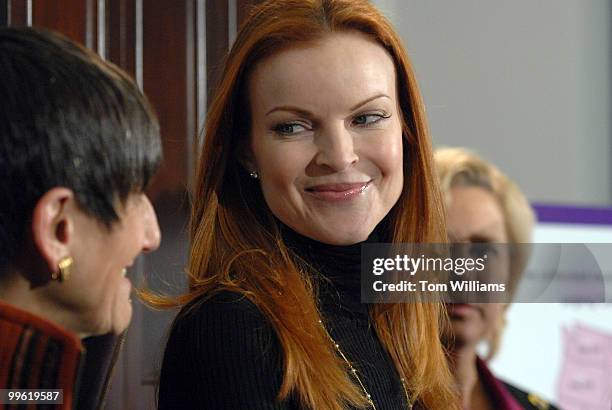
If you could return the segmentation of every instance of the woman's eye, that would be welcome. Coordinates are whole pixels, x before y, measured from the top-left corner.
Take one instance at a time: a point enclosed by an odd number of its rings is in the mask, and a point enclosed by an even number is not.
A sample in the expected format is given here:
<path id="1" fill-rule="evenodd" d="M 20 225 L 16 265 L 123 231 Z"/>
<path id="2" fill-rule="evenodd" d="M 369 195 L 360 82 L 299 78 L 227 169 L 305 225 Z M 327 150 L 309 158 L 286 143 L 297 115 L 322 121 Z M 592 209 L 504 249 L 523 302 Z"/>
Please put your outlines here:
<path id="1" fill-rule="evenodd" d="M 288 136 L 289 135 L 293 135 L 306 130 L 305 126 L 298 123 L 283 123 L 274 127 L 274 131 L 279 134 Z"/>
<path id="2" fill-rule="evenodd" d="M 389 115 L 377 114 L 362 114 L 354 117 L 353 122 L 354 125 L 367 127 L 375 124 L 384 119 L 389 118 Z"/>

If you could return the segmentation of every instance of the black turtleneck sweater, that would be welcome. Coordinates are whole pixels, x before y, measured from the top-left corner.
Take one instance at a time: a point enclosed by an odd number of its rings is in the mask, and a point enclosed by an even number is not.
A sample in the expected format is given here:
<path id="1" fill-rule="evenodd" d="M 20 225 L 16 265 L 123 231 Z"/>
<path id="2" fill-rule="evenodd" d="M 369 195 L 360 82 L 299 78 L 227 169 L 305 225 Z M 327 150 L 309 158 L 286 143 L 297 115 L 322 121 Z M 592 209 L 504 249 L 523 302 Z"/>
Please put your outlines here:
<path id="1" fill-rule="evenodd" d="M 195 302 L 185 307 L 174 322 L 163 360 L 159 390 L 159 409 L 223 409 L 277 410 L 299 409 L 295 400 L 278 402 L 277 397 L 282 381 L 282 349 L 273 328 L 264 314 L 247 298 L 231 292 L 223 292 L 202 303 Z M 406 408 L 406 400 L 401 382 L 390 358 L 382 346 L 369 321 L 368 305 L 360 303 L 360 258 L 361 244 L 346 246 L 334 246 L 322 244 L 285 229 L 283 236 L 288 246 L 318 271 L 319 279 L 325 277 L 330 280 L 319 280 L 319 306 L 328 331 L 357 370 L 360 378 L 371 395 L 378 410 L 397 410 Z"/>

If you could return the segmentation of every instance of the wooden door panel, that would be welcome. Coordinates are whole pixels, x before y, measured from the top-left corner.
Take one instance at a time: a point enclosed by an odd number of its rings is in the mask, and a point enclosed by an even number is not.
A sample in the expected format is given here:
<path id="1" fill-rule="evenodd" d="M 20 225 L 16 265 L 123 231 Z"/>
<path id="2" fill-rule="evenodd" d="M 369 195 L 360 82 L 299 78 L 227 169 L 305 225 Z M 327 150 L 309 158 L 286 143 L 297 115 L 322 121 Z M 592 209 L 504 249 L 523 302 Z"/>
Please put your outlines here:
<path id="1" fill-rule="evenodd" d="M 26 26 L 30 25 L 28 21 L 28 11 L 29 9 L 31 14 L 31 0 L 6 0 L 4 7 L 6 8 L 7 20 L 7 25 L 18 27 Z"/>
<path id="2" fill-rule="evenodd" d="M 61 0 L 62 5 L 59 8 L 57 0 L 32 0 L 32 25 L 46 28 L 62 32 L 66 36 L 92 49 L 96 50 L 97 34 L 97 7 L 95 7 L 93 0 Z"/>

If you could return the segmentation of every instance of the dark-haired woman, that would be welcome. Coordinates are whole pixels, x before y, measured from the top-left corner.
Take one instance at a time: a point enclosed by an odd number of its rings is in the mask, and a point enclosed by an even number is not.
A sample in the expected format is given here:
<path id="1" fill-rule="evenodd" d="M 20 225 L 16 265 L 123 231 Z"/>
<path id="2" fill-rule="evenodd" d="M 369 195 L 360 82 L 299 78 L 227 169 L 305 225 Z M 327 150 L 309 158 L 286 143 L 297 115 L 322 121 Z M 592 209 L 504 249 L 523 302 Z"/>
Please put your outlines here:
<path id="1" fill-rule="evenodd" d="M 157 121 L 146 100 L 132 80 L 114 66 L 58 34 L 34 29 L 1 29 L 0 35 L 0 215 L 0 389 L 62 389 L 64 403 L 53 408 L 74 408 L 84 354 L 81 339 L 87 336 L 123 332 L 131 320 L 130 283 L 125 272 L 140 252 L 154 250 L 159 246 L 160 234 L 155 212 L 143 191 L 162 158 Z"/>

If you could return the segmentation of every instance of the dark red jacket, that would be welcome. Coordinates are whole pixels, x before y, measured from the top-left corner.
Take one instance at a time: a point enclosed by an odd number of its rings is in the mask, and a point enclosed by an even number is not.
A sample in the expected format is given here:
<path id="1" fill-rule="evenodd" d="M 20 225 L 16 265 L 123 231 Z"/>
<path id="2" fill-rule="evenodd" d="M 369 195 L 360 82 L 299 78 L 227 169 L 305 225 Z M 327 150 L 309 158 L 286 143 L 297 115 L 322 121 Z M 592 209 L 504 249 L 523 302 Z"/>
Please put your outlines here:
<path id="1" fill-rule="evenodd" d="M 0 301 L 0 388 L 7 389 L 63 389 L 63 404 L 51 408 L 58 409 L 72 409 L 75 399 L 75 387 L 78 383 L 80 366 L 83 361 L 83 354 L 84 350 L 80 339 L 74 334 L 50 322 Z M 17 406 L 0 404 L 0 410 L 8 410 Z"/>

